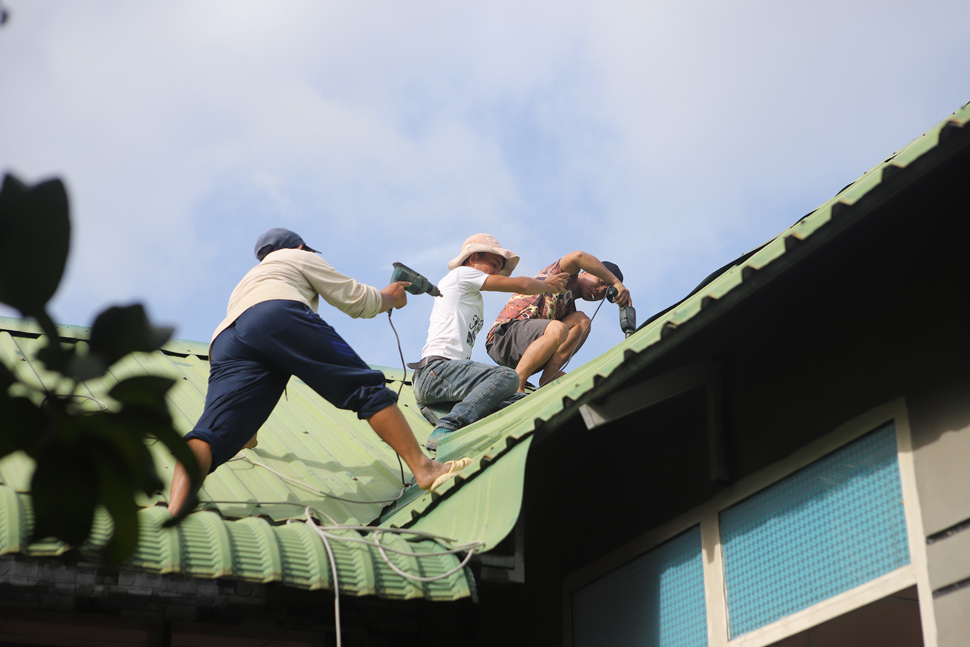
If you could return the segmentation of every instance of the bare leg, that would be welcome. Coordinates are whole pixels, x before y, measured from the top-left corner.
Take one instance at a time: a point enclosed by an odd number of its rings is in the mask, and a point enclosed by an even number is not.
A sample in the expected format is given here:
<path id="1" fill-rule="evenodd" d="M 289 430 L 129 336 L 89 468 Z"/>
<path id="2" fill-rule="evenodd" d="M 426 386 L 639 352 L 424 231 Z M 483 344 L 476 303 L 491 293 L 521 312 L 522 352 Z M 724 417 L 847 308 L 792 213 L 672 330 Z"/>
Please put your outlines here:
<path id="1" fill-rule="evenodd" d="M 564 323 L 559 321 L 551 321 L 545 328 L 544 334 L 530 344 L 519 361 L 515 369 L 520 381 L 518 391 L 523 393 L 528 378 L 546 364 L 554 354 L 567 339 L 568 329 Z"/>
<path id="2" fill-rule="evenodd" d="M 550 355 L 540 378 L 540 386 L 563 375 L 561 369 L 577 350 L 581 348 L 588 335 L 590 320 L 583 312 L 577 311 L 565 317 L 562 321 L 568 329 L 568 333 L 564 342 Z"/>
<path id="3" fill-rule="evenodd" d="M 371 416 L 367 421 L 378 436 L 392 448 L 404 461 L 413 474 L 418 485 L 422 489 L 428 489 L 437 478 L 449 472 L 449 465 L 441 463 L 430 458 L 423 452 L 401 411 L 397 406 L 388 406 Z"/>
<path id="4" fill-rule="evenodd" d="M 168 510 L 176 517 L 188 500 L 193 499 L 198 489 L 193 487 L 187 471 L 181 463 L 176 463 L 170 488 Z M 201 479 L 198 485 L 200 487 L 206 476 L 212 463 L 212 454 L 210 445 L 204 441 L 193 437 L 187 443 L 197 460 L 201 475 Z"/>

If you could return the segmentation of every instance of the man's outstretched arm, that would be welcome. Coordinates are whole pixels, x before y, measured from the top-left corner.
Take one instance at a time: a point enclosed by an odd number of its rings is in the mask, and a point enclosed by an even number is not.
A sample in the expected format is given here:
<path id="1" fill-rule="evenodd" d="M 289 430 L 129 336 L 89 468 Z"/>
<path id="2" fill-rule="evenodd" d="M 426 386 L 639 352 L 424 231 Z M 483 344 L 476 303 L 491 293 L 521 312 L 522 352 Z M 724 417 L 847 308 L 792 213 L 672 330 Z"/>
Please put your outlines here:
<path id="1" fill-rule="evenodd" d="M 546 293 L 563 293 L 569 275 L 564 272 L 548 276 L 544 279 L 536 279 L 528 277 L 507 277 L 500 275 L 489 275 L 483 284 L 481 289 L 487 291 L 508 292 L 529 295 L 536 295 Z"/>

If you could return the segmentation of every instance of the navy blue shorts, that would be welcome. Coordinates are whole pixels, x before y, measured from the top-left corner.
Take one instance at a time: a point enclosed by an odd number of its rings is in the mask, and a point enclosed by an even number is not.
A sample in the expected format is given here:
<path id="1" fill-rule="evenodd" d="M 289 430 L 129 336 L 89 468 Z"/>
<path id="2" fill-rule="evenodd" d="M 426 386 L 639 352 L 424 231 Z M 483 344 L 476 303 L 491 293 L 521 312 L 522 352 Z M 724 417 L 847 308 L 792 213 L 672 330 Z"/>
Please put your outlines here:
<path id="1" fill-rule="evenodd" d="M 249 308 L 228 328 L 220 333 L 212 345 L 208 387 L 203 414 L 192 431 L 184 437 L 201 439 L 210 445 L 213 456 L 211 471 L 234 456 L 258 430 L 273 411 L 291 375 L 296 376 L 336 407 L 357 412 L 359 419 L 366 419 L 381 410 L 396 403 L 397 395 L 385 386 L 385 378 L 382 372 L 371 369 L 329 325 L 302 303 L 288 300 L 276 300 L 261 303 Z"/>

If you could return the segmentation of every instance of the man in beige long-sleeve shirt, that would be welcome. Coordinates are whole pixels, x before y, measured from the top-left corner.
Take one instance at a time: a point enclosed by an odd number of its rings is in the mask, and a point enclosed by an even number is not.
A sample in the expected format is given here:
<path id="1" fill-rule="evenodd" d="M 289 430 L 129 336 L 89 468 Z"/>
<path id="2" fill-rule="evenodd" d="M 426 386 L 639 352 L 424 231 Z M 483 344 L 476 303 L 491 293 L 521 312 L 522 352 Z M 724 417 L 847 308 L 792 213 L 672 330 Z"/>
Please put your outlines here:
<path id="1" fill-rule="evenodd" d="M 440 463 L 425 456 L 396 403 L 396 394 L 385 386 L 384 374 L 370 368 L 316 312 L 320 298 L 354 318 L 368 318 L 406 304 L 405 282 L 395 282 L 381 290 L 361 283 L 336 271 L 294 232 L 276 227 L 261 235 L 254 250 L 260 263 L 245 275 L 230 296 L 226 317 L 216 328 L 210 346 L 210 377 L 203 414 L 186 438 L 204 476 L 234 456 L 257 431 L 272 411 L 293 374 L 338 408 L 353 410 L 403 458 L 421 489 L 434 489 L 470 463 L 468 459 Z M 194 487 L 183 465 L 178 464 L 170 487 L 169 510 L 175 515 L 184 514 L 200 483 Z"/>

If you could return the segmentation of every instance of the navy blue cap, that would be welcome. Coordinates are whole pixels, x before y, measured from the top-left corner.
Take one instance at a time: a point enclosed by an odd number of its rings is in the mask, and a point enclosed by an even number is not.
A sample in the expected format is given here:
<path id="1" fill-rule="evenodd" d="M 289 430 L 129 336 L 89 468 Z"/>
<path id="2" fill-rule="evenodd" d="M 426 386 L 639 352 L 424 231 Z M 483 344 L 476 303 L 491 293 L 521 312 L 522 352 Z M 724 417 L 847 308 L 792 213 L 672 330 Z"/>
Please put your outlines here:
<path id="1" fill-rule="evenodd" d="M 272 228 L 260 236 L 257 240 L 254 251 L 257 259 L 261 262 L 265 256 L 271 252 L 281 249 L 285 249 L 296 248 L 302 245 L 304 250 L 312 252 L 318 252 L 306 244 L 302 237 L 290 230 L 283 228 Z"/>

